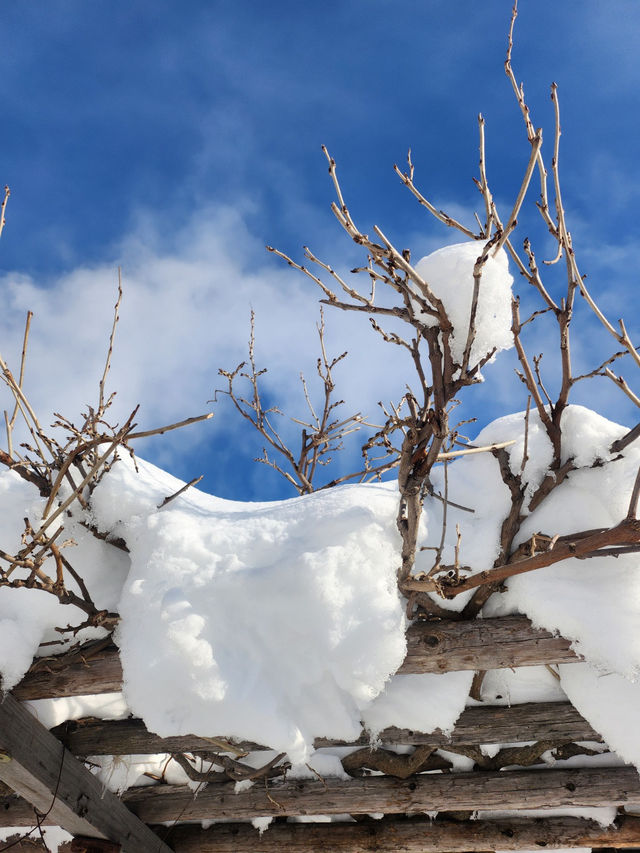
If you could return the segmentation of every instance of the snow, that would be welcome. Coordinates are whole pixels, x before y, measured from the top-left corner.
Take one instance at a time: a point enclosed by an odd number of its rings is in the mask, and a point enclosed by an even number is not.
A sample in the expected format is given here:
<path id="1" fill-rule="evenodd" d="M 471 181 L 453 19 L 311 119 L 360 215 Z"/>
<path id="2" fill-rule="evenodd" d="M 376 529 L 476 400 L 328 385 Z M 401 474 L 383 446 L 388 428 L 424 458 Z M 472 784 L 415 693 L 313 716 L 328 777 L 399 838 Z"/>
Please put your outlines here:
<path id="1" fill-rule="evenodd" d="M 4 826 L 0 828 L 0 841 L 4 842 L 10 840 L 14 843 L 18 840 L 13 836 L 25 837 L 29 840 L 39 841 L 41 832 L 47 846 L 50 850 L 58 850 L 60 845 L 73 841 L 73 836 L 59 827 L 51 826 L 44 826 L 39 829 L 30 829 L 23 826 L 17 827 L 12 827 Z"/>
<path id="2" fill-rule="evenodd" d="M 421 259 L 415 266 L 416 271 L 428 285 L 434 295 L 443 302 L 448 317 L 454 329 L 451 339 L 451 351 L 455 362 L 461 365 L 466 344 L 474 289 L 473 270 L 478 257 L 483 255 L 485 241 L 469 241 L 464 243 L 444 247 Z M 471 368 L 495 348 L 497 352 L 513 347 L 511 329 L 511 289 L 513 280 L 508 270 L 508 259 L 505 251 L 501 249 L 495 257 L 490 254 L 482 269 L 476 313 L 476 336 L 472 346 L 469 364 Z M 437 319 L 423 313 L 416 302 L 415 308 L 427 326 L 435 326 Z"/>
<path id="3" fill-rule="evenodd" d="M 481 686 L 482 703 L 489 705 L 508 706 L 532 702 L 555 702 L 566 701 L 566 695 L 561 686 L 560 679 L 555 677 L 546 666 L 529 666 L 513 669 L 508 669 L 491 670 L 486 673 Z M 467 704 L 471 706 L 481 704 L 469 698 Z"/>
<path id="4" fill-rule="evenodd" d="M 123 719 L 130 715 L 130 711 L 121 692 L 35 700 L 24 703 L 30 712 L 47 728 L 52 728 L 66 721 L 80 719 L 93 716 L 106 720 L 112 720 Z"/>
<path id="5" fill-rule="evenodd" d="M 314 737 L 356 740 L 363 722 L 373 738 L 385 727 L 451 731 L 468 700 L 472 672 L 431 675 L 394 675 L 405 655 L 405 616 L 395 581 L 400 543 L 396 527 L 397 491 L 394 485 L 344 486 L 287 501 L 254 504 L 225 501 L 192 489 L 159 508 L 165 498 L 180 490 L 183 483 L 140 459 L 138 472 L 128 457 L 119 460 L 94 491 L 90 524 L 128 543 L 129 555 L 90 535 L 79 516 L 65 521 L 70 557 L 100 604 L 122 615 L 118 632 L 124 675 L 123 696 L 63 699 L 30 704 L 37 716 L 49 725 L 88 714 L 117 718 L 133 712 L 159 735 L 194 734 L 250 739 L 287 753 L 294 766 L 320 760 L 319 774 L 338 772 L 334 760 L 313 752 Z M 491 597 L 483 616 L 523 612 L 536 624 L 567 637 L 587 662 L 560 667 L 560 682 L 545 667 L 488 673 L 482 687 L 483 699 L 494 704 L 569 698 L 623 759 L 640 767 L 640 741 L 636 733 L 640 664 L 640 578 L 635 555 L 569 561 L 508 579 L 505 593 Z M 536 411 L 503 417 L 481 431 L 474 444 L 514 440 L 507 450 L 513 473 L 522 473 L 526 491 L 523 522 L 516 545 L 540 530 L 551 536 L 591 527 L 609 526 L 623 519 L 640 460 L 640 451 L 631 444 L 620 458 L 608 449 L 626 430 L 583 407 L 571 406 L 563 413 L 564 455 L 577 467 L 534 512 L 527 502 L 545 476 L 551 448 Z M 461 458 L 447 465 L 449 499 L 475 512 L 450 507 L 444 561 L 452 562 L 456 523 L 461 529 L 461 564 L 474 571 L 490 567 L 498 554 L 499 530 L 511 502 L 494 457 L 486 453 Z M 40 644 L 56 637 L 53 627 L 72 620 L 70 611 L 42 592 L 0 589 L 0 639 L 10 651 L 0 662 L 5 690 L 19 681 Z M 22 518 L 40 519 L 44 502 L 30 485 L 8 471 L 0 473 L 0 536 L 6 549 L 18 547 Z M 421 545 L 440 537 L 442 502 L 427 498 Z M 422 551 L 415 570 L 428 570 L 433 552 Z M 444 465 L 432 477 L 436 490 L 444 490 Z M 525 430 L 530 458 L 522 469 Z M 459 609 L 464 596 L 444 605 Z M 115 776 L 141 775 L 134 767 Z"/>
<path id="6" fill-rule="evenodd" d="M 573 559 L 507 579 L 505 593 L 491 597 L 482 615 L 495 616 L 519 612 L 527 615 L 536 625 L 565 636 L 588 663 L 561 667 L 561 686 L 581 712 L 626 761 L 640 767 L 640 742 L 637 737 L 637 709 L 640 705 L 637 678 L 640 673 L 640 579 L 637 554 L 612 557 Z M 536 411 L 530 411 L 528 427 L 528 461 L 524 468 L 525 516 L 514 545 L 527 541 L 534 533 L 542 532 L 552 536 L 614 525 L 626 516 L 631 493 L 640 462 L 640 449 L 632 443 L 621 455 L 610 453 L 611 443 L 625 434 L 626 429 L 581 406 L 571 406 L 563 413 L 563 460 L 572 459 L 576 469 L 533 511 L 527 511 L 528 501 L 545 475 L 552 451 Z M 477 509 L 472 515 L 450 507 L 445 562 L 452 562 L 456 522 L 462 531 L 461 562 L 475 572 L 492 566 L 497 550 L 500 525 L 509 505 L 509 494 L 500 477 L 497 462 L 489 453 L 461 458 L 448 465 L 449 500 Z M 482 430 L 473 443 L 478 446 L 516 439 L 507 449 L 513 473 L 521 472 L 525 430 L 525 414 L 519 413 L 497 420 Z M 439 527 L 442 511 L 435 499 L 428 504 L 430 531 Z M 485 684 L 482 693 L 494 702 L 497 691 Z M 440 492 L 443 487 L 442 475 L 433 482 Z M 504 679 L 507 673 L 498 673 L 493 678 Z"/>
<path id="7" fill-rule="evenodd" d="M 47 726 L 89 715 L 118 720 L 134 713 L 156 734 L 236 737 L 270 746 L 271 752 L 252 753 L 242 759 L 257 768 L 282 751 L 291 763 L 290 778 L 348 778 L 339 760 L 346 750 L 313 750 L 315 737 L 356 740 L 364 724 L 373 744 L 387 726 L 450 733 L 469 699 L 473 672 L 413 675 L 395 674 L 406 654 L 404 604 L 396 589 L 401 543 L 396 525 L 398 494 L 395 485 L 348 485 L 285 501 L 252 503 L 226 501 L 192 488 L 168 501 L 185 484 L 152 465 L 123 456 L 103 477 L 86 512 L 77 508 L 65 521 L 66 553 L 90 589 L 97 606 L 121 613 L 117 634 L 124 675 L 122 694 L 29 702 L 29 709 Z M 481 690 L 485 704 L 570 700 L 618 755 L 576 756 L 572 765 L 628 762 L 640 768 L 640 577 L 637 554 L 615 558 L 572 559 L 508 579 L 501 594 L 490 597 L 482 617 L 524 613 L 537 625 L 568 638 L 585 662 L 558 666 L 558 678 L 546 666 L 487 672 Z M 524 500 L 516 547 L 540 532 L 551 537 L 614 525 L 624 518 L 640 462 L 640 448 L 633 443 L 618 455 L 609 448 L 627 429 L 582 406 L 570 406 L 562 413 L 562 463 L 571 462 L 574 469 L 537 508 L 530 501 L 549 472 L 554 452 L 536 407 L 498 419 L 481 430 L 473 443 L 479 447 L 505 441 L 511 474 L 521 477 Z M 500 531 L 512 501 L 492 453 L 461 457 L 431 472 L 435 491 L 449 496 L 443 564 L 452 564 L 459 528 L 461 573 L 490 569 L 500 554 Z M 61 636 L 56 630 L 78 616 L 41 591 L 0 589 L 0 670 L 4 691 L 16 686 L 36 654 L 54 653 Z M 416 269 L 443 304 L 453 325 L 452 354 L 459 367 L 463 360 L 474 288 L 473 267 L 486 245 L 480 240 L 442 248 L 418 262 Z M 483 265 L 469 368 L 491 352 L 511 348 L 511 278 L 504 250 Z M 119 792 L 158 779 L 199 788 L 167 754 L 92 758 L 92 767 L 106 787 Z M 11 471 L 0 472 L 0 544 L 6 552 L 18 551 L 25 516 L 36 527 L 46 504 L 34 488 Z M 426 495 L 415 573 L 429 572 L 444 520 L 443 502 Z M 615 809 L 563 810 L 557 813 L 590 816 L 607 826 L 615 817 Z M 433 595 L 440 607 L 460 611 L 472 592 L 445 601 Z M 91 534 L 90 527 L 127 542 L 128 553 Z M 449 753 L 455 769 L 472 769 L 474 759 Z M 272 820 L 259 818 L 252 823 L 261 835 Z M 495 755 L 503 744 L 483 744 L 485 755 Z M 80 641 L 101 632 L 83 630 Z M 423 314 L 425 325 L 434 326 L 434 317 Z M 241 781 L 236 792 L 253 784 Z"/>
<path id="8" fill-rule="evenodd" d="M 417 731 L 430 732 L 439 729 L 447 733 L 453 729 L 456 720 L 465 707 L 474 673 L 466 671 L 437 674 L 397 674 L 387 684 L 384 690 L 377 698 L 363 713 L 363 720 L 374 739 L 385 728 L 392 726 L 407 728 Z"/>
<path id="9" fill-rule="evenodd" d="M 495 597 L 484 615 L 517 611 L 526 613 L 534 623 L 573 640 L 576 651 L 596 666 L 632 679 L 640 672 L 640 637 L 637 626 L 640 615 L 640 577 L 637 571 L 638 556 L 631 554 L 615 558 L 601 557 L 584 560 L 573 559 L 512 578 L 507 583 L 508 590 L 503 596 Z M 541 531 L 551 536 L 569 534 L 580 530 L 612 526 L 624 518 L 640 461 L 640 450 L 632 444 L 625 452 L 623 457 L 592 468 L 595 459 L 610 460 L 609 444 L 625 433 L 625 429 L 580 406 L 571 406 L 563 415 L 566 426 L 565 456 L 573 458 L 579 469 L 571 473 L 522 524 L 515 545 L 526 541 L 535 533 Z M 479 435 L 477 442 L 495 441 L 498 435 L 513 434 L 512 424 L 496 422 Z M 530 419 L 536 422 L 537 414 Z"/>
<path id="10" fill-rule="evenodd" d="M 633 764 L 640 770 L 640 729 L 638 725 L 640 713 L 640 682 L 629 680 L 616 672 L 602 672 L 586 662 L 572 665 L 560 665 L 560 670 L 562 686 L 571 702 L 602 736 L 609 746 L 614 750 L 627 762 Z"/>
<path id="11" fill-rule="evenodd" d="M 269 744 L 299 763 L 308 759 L 315 735 L 351 740 L 359 736 L 361 716 L 403 660 L 405 620 L 396 585 L 399 539 L 395 526 L 396 490 L 382 486 L 345 486 L 305 497 L 266 505 L 237 504 L 190 491 L 158 511 L 156 507 L 174 486 L 161 482 L 151 501 L 148 492 L 126 507 L 129 519 L 117 521 L 116 529 L 130 545 L 131 569 L 118 607 L 122 618 L 117 637 L 123 664 L 125 696 L 133 712 L 143 717 L 149 727 L 160 735 L 198 733 L 209 736 L 225 734 Z M 122 461 L 118 478 L 106 477 L 95 493 L 94 512 L 100 528 L 104 530 L 122 487 L 122 477 L 139 478 L 129 462 Z"/>

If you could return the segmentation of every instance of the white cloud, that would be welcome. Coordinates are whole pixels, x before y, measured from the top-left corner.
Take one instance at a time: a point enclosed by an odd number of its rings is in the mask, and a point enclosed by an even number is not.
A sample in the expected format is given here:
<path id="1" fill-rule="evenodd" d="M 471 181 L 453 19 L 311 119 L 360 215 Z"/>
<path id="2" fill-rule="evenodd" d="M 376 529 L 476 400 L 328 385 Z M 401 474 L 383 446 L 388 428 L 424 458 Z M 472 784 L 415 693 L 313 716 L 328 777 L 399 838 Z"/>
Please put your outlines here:
<path id="1" fill-rule="evenodd" d="M 214 419 L 202 426 L 164 436 L 141 448 L 141 454 L 182 476 L 208 472 L 207 487 L 223 493 L 231 468 L 242 468 L 247 497 L 265 494 L 262 481 L 277 489 L 277 477 L 256 466 L 250 472 L 245 465 L 261 451 L 261 441 L 223 399 L 215 407 L 210 404 L 215 389 L 225 387 L 217 368 L 233 368 L 246 357 L 250 309 L 256 311 L 256 360 L 270 371 L 264 378 L 265 400 L 298 417 L 306 415 L 298 376 L 303 369 L 313 392 L 321 392 L 316 375 L 318 295 L 312 283 L 267 253 L 261 241 L 245 226 L 246 210 L 210 206 L 197 211 L 184 226 L 169 233 L 154 215 L 139 216 L 134 229 L 113 252 L 113 262 L 79 267 L 44 283 L 15 272 L 0 278 L 4 309 L 0 318 L 0 349 L 15 371 L 18 367 L 26 310 L 34 311 L 24 387 L 45 425 L 55 410 L 75 419 L 86 404 L 95 404 L 106 352 L 117 286 L 117 266 L 122 265 L 124 291 L 109 387 L 118 391 L 114 412 L 120 422 L 140 402 L 139 426 L 146 429 L 214 409 Z M 335 369 L 336 399 L 345 399 L 344 415 L 359 411 L 378 421 L 377 401 L 398 400 L 414 377 L 407 352 L 383 343 L 371 329 L 365 315 L 326 309 L 327 349 L 331 357 L 347 349 L 350 356 Z M 513 375 L 513 358 L 500 358 L 485 370 L 487 382 L 462 395 L 465 404 L 455 411 L 455 418 L 479 415 L 479 425 L 501 414 L 524 407 L 527 395 Z M 354 247 L 337 232 L 334 248 L 328 248 L 327 232 L 320 230 L 318 253 L 345 273 L 354 262 Z M 551 374 L 557 345 L 554 332 L 539 329 L 533 346 L 536 352 L 547 348 L 545 375 Z M 297 448 L 300 428 L 282 418 L 278 423 Z M 574 340 L 577 359 L 592 367 L 593 351 L 581 353 L 579 336 Z M 431 235 L 415 240 L 424 250 L 435 248 Z M 617 400 L 608 400 L 610 388 L 603 388 L 608 410 Z M 11 406 L 6 393 L 0 409 Z"/>
<path id="2" fill-rule="evenodd" d="M 103 368 L 116 294 L 118 264 L 122 267 L 124 294 L 108 386 L 119 391 L 114 409 L 120 421 L 140 402 L 139 424 L 145 429 L 209 410 L 214 389 L 225 385 L 217 375 L 218 367 L 232 368 L 246 358 L 250 309 L 256 311 L 256 354 L 259 364 L 270 367 L 264 383 L 276 403 L 296 414 L 303 414 L 298 375 L 303 369 L 313 388 L 317 347 L 318 294 L 310 283 L 267 254 L 261 242 L 249 232 L 239 212 L 227 207 L 209 207 L 194 214 L 190 222 L 166 240 L 153 217 L 141 217 L 134 232 L 123 240 L 111 263 L 76 268 L 45 284 L 16 272 L 0 278 L 4 309 L 0 322 L 0 346 L 4 357 L 17 371 L 26 310 L 34 311 L 24 387 L 44 423 L 49 423 L 54 410 L 74 419 L 86 404 L 95 404 L 98 382 Z M 330 355 L 349 349 L 349 361 L 336 369 L 337 393 L 357 409 L 364 407 L 371 413 L 376 400 L 399 396 L 404 390 L 404 355 L 384 347 L 369 328 L 366 317 L 327 312 L 327 341 Z M 193 434 L 172 434 L 155 442 L 151 453 L 158 453 L 167 466 L 183 444 L 224 433 L 225 440 L 238 442 L 239 421 L 227 408 L 218 407 L 213 423 Z"/>

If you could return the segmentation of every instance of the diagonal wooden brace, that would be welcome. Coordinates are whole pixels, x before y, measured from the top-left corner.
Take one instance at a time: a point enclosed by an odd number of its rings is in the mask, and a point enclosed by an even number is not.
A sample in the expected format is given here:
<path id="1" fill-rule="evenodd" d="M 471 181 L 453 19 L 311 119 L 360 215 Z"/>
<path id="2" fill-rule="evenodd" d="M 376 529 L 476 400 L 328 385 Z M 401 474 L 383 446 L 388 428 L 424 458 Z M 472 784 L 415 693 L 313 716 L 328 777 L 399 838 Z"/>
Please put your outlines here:
<path id="1" fill-rule="evenodd" d="M 94 849 L 127 853 L 171 853 L 167 845 L 127 808 L 119 798 L 104 788 L 101 782 L 80 762 L 37 720 L 12 695 L 8 694 L 0 702 L 0 780 L 33 805 L 49 822 L 60 826 L 72 835 L 109 841 L 113 846 Z"/>

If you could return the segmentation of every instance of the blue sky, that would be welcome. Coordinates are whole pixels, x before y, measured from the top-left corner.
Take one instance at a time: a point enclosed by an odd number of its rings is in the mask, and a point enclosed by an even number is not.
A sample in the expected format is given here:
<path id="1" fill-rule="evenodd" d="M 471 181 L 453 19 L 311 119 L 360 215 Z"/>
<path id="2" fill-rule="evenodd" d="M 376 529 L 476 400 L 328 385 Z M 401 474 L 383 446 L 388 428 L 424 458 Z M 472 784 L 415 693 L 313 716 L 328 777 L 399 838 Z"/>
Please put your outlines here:
<path id="1" fill-rule="evenodd" d="M 28 387 L 44 413 L 55 405 L 72 414 L 93 396 L 109 326 L 118 264 L 123 268 L 125 295 L 112 379 L 123 411 L 140 400 L 145 427 L 209 409 L 218 367 L 232 367 L 244 357 L 250 307 L 256 308 L 258 358 L 270 367 L 268 398 L 299 406 L 294 388 L 299 369 L 313 370 L 317 294 L 263 249 L 267 242 L 295 255 L 304 242 L 339 267 L 360 260 L 327 212 L 332 192 L 319 145 L 326 144 L 336 158 L 351 209 L 367 231 L 374 222 L 416 256 L 459 238 L 422 213 L 390 168 L 412 147 L 418 185 L 434 203 L 468 218 L 481 202 L 470 178 L 477 174 L 477 112 L 486 117 L 489 180 L 502 210 L 510 207 L 529 154 L 520 117 L 503 69 L 511 1 L 357 0 L 330 2 L 183 0 L 180 4 L 147 0 L 35 0 L 2 6 L 0 180 L 13 189 L 0 250 L 0 283 L 4 296 L 0 349 L 15 364 L 25 309 L 35 310 Z M 563 131 L 561 157 L 565 202 L 581 267 L 614 319 L 624 311 L 632 319 L 637 249 L 640 4 L 631 0 L 564 2 L 521 0 L 514 54 L 515 74 L 524 81 L 535 124 L 544 126 L 547 150 L 552 141 L 551 80 L 559 84 Z M 216 405 L 214 420 L 183 437 L 146 445 L 143 454 L 186 479 L 204 472 L 206 489 L 230 498 L 259 499 L 286 494 L 275 474 L 249 462 L 261 446 L 225 405 Z M 379 395 L 400 396 L 406 380 L 400 363 L 382 353 L 363 323 L 327 315 L 329 343 L 352 352 L 338 378 L 356 406 L 374 408 Z M 511 366 L 497 368 L 495 389 L 482 388 L 470 407 L 481 421 L 525 405 L 511 390 Z M 587 393 L 618 418 L 633 418 L 604 385 Z M 589 333 L 576 349 L 578 359 L 600 351 Z"/>

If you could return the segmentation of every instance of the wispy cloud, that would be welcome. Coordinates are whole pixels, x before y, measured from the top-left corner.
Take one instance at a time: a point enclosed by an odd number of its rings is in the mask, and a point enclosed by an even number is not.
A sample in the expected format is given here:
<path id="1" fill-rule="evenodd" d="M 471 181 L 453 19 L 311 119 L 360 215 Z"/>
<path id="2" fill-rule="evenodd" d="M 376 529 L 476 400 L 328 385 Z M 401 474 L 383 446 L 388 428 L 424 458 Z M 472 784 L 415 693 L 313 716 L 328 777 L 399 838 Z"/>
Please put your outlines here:
<path id="1" fill-rule="evenodd" d="M 241 214 L 229 208 L 210 208 L 198 212 L 173 238 L 170 246 L 162 245 L 159 231 L 150 218 L 124 240 L 112 263 L 91 267 L 79 267 L 43 284 L 20 273 L 7 274 L 0 281 L 5 307 L 0 323 L 3 356 L 17 365 L 26 310 L 34 310 L 25 384 L 26 390 L 45 424 L 56 410 L 73 419 L 86 405 L 96 403 L 97 384 L 103 368 L 116 293 L 117 266 L 122 265 L 124 293 L 109 385 L 119 393 L 113 410 L 120 420 L 138 403 L 142 404 L 138 421 L 147 428 L 209 410 L 215 388 L 225 385 L 217 376 L 218 367 L 233 368 L 246 357 L 250 310 L 256 312 L 256 353 L 259 364 L 271 369 L 263 381 L 268 398 L 293 414 L 305 414 L 298 373 L 304 371 L 313 389 L 317 353 L 317 295 L 311 285 L 271 258 L 243 222 Z M 403 393 L 406 361 L 399 352 L 385 352 L 363 318 L 334 313 L 327 317 L 327 346 L 333 354 L 349 349 L 351 356 L 345 368 L 336 370 L 339 392 L 353 409 L 370 411 L 378 399 L 388 399 Z M 170 436 L 158 454 L 169 467 L 192 440 L 200 443 L 202 452 L 215 458 L 218 437 L 250 447 L 254 437 L 238 437 L 239 423 L 228 407 L 220 406 L 214 423 L 194 433 L 196 438 Z"/>

